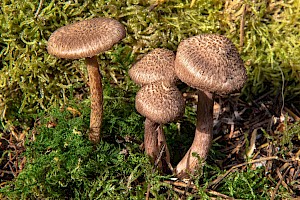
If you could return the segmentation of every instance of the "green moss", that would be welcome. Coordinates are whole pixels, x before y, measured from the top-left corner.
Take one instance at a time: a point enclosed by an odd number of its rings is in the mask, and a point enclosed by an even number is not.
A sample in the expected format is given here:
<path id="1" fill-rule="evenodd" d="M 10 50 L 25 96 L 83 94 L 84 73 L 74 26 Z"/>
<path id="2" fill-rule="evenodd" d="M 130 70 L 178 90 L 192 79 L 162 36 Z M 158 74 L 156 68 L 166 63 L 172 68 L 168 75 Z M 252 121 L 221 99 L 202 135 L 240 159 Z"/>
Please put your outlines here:
<path id="1" fill-rule="evenodd" d="M 42 112 L 33 116 L 36 125 L 31 130 L 25 145 L 26 149 L 22 156 L 26 156 L 26 165 L 20 174 L 13 181 L 5 183 L 5 186 L 1 186 L 0 193 L 2 198 L 15 199 L 118 199 L 143 199 L 149 183 L 151 186 L 151 194 L 158 198 L 172 197 L 176 196 L 175 192 L 171 190 L 171 185 L 162 182 L 168 176 L 160 176 L 157 171 L 153 171 L 153 167 L 150 163 L 148 159 L 140 149 L 138 140 L 143 135 L 142 126 L 131 126 L 132 120 L 136 124 L 142 124 L 141 117 L 133 114 L 129 111 L 129 107 L 135 107 L 132 103 L 128 103 L 126 99 L 118 100 L 118 102 L 108 105 L 110 113 L 107 113 L 104 118 L 106 131 L 113 130 L 109 135 L 104 135 L 105 140 L 101 141 L 97 146 L 93 146 L 88 139 L 87 129 L 88 129 L 89 111 L 88 102 L 77 103 L 70 103 L 64 108 L 52 108 L 48 113 Z M 122 118 L 115 120 L 116 115 L 110 114 L 117 112 Z M 128 140 L 121 140 L 122 136 L 128 136 Z M 168 193 L 164 194 L 160 191 L 168 189 Z M 81 114 L 73 111 L 78 110 Z"/>
<path id="2" fill-rule="evenodd" d="M 271 192 L 273 188 L 270 187 L 270 185 L 269 181 L 266 176 L 263 175 L 264 170 L 262 167 L 261 169 L 253 170 L 248 170 L 244 172 L 236 172 L 232 173 L 221 183 L 220 188 L 223 192 L 223 193 L 235 198 L 240 199 L 268 199 Z"/>
<path id="3" fill-rule="evenodd" d="M 249 7 L 249 12 L 246 16 L 245 37 L 245 44 L 242 53 L 248 66 L 249 78 L 246 90 L 251 94 L 259 94 L 268 90 L 274 93 L 280 93 L 283 88 L 283 94 L 289 99 L 296 97 L 300 95 L 300 76 L 299 78 L 300 63 L 298 58 L 300 54 L 299 47 L 300 43 L 299 42 L 300 34 L 299 29 L 300 25 L 299 20 L 299 1 L 290 1 L 289 3 L 279 2 L 268 3 L 264 1 L 256 1 L 254 2 L 248 2 Z"/>
<path id="4" fill-rule="evenodd" d="M 27 112 L 34 113 L 40 108 L 45 109 L 54 104 L 63 105 L 70 96 L 69 88 L 73 88 L 75 91 L 87 88 L 86 83 L 87 78 L 84 65 L 81 61 L 59 60 L 47 54 L 46 47 L 47 41 L 51 33 L 61 26 L 84 19 L 100 16 L 112 17 L 122 22 L 126 27 L 128 33 L 126 38 L 110 52 L 100 56 L 103 66 L 110 65 L 114 50 L 126 48 L 126 54 L 131 56 L 118 61 L 114 68 L 108 70 L 125 75 L 133 60 L 136 56 L 157 47 L 165 47 L 175 51 L 178 44 L 183 38 L 202 33 L 217 33 L 224 34 L 232 40 L 238 47 L 240 38 L 240 21 L 242 14 L 243 4 L 235 1 L 228 3 L 221 1 L 210 1 L 198 0 L 191 9 L 189 2 L 178 0 L 170 0 L 149 11 L 149 4 L 145 1 L 132 0 L 124 1 L 111 0 L 60 2 L 45 0 L 37 17 L 35 17 L 38 6 L 38 1 L 13 1 L 5 0 L 1 2 L 0 19 L 1 23 L 0 30 L 1 34 L 0 43 L 1 49 L 0 54 L 1 58 L 0 69 L 0 108 L 1 118 L 11 118 L 15 112 Z M 300 13 L 298 1 L 280 2 L 269 2 L 258 0 L 254 2 L 246 0 L 247 10 L 245 15 L 244 38 L 244 44 L 240 51 L 246 63 L 249 77 L 248 83 L 244 90 L 244 94 L 248 97 L 270 90 L 274 95 L 283 89 L 283 93 L 289 100 L 300 95 L 299 61 Z M 85 90 L 85 99 L 88 95 Z M 109 78 L 110 74 L 104 74 Z"/>
<path id="5" fill-rule="evenodd" d="M 300 96 L 300 59 L 300 6 L 298 0 L 271 2 L 261 0 L 251 1 L 232 1 L 198 0 L 191 9 L 190 2 L 181 0 L 170 0 L 149 11 L 150 4 L 146 1 L 138 0 L 119 1 L 115 0 L 80 1 L 55 1 L 45 0 L 37 17 L 38 1 L 2 0 L 0 8 L 0 58 L 0 119 L 4 121 L 0 126 L 1 134 L 9 121 L 16 118 L 15 125 L 23 124 L 36 125 L 29 128 L 32 138 L 28 137 L 25 155 L 27 159 L 26 167 L 18 177 L 1 189 L 2 193 L 12 199 L 34 199 L 38 198 L 59 199 L 66 197 L 76 199 L 143 199 L 147 190 L 147 184 L 151 184 L 151 193 L 154 198 L 179 198 L 170 185 L 163 182 L 167 177 L 152 173 L 152 167 L 135 142 L 116 142 L 117 138 L 129 136 L 141 142 L 143 135 L 143 118 L 134 110 L 134 97 L 138 88 L 129 78 L 127 72 L 133 62 L 141 55 L 157 47 L 164 47 L 175 51 L 179 42 L 183 39 L 193 35 L 204 33 L 217 33 L 226 35 L 237 45 L 246 64 L 249 79 L 242 94 L 248 99 L 270 90 L 272 96 L 282 92 L 289 101 Z M 127 30 L 127 37 L 110 51 L 98 57 L 104 79 L 104 105 L 103 140 L 97 147 L 92 147 L 87 138 L 87 132 L 90 110 L 88 97 L 87 76 L 83 60 L 67 60 L 57 59 L 49 55 L 46 50 L 47 41 L 51 33 L 60 27 L 73 22 L 98 16 L 112 17 L 124 23 Z M 275 184 L 265 178 L 263 169 L 233 172 L 220 183 L 216 190 L 235 198 L 255 199 L 259 197 L 267 199 Z M 194 137 L 174 134 L 177 130 L 177 124 L 171 124 L 164 127 L 169 143 L 182 145 L 170 145 L 174 164 L 181 158 Z M 218 167 L 205 165 L 201 177 L 194 177 L 197 188 L 189 198 L 193 198 L 197 194 L 205 198 L 211 196 L 205 190 L 208 184 L 222 173 Z M 280 133 L 281 146 L 292 148 L 291 137 L 299 137 L 299 123 L 289 127 L 285 133 Z M 189 106 L 181 123 L 182 132 L 194 132 L 195 112 Z M 246 4 L 243 47 L 239 47 L 240 41 L 240 22 L 243 9 Z M 77 117 L 65 109 L 69 106 L 81 112 Z M 225 156 L 213 151 L 210 160 Z M 50 128 L 46 126 L 50 121 L 56 125 Z M 119 154 L 124 149 L 128 150 L 128 154 Z M 284 192 L 284 188 L 279 188 L 280 192 Z M 80 103 L 72 103 L 73 99 Z M 32 142 L 33 134 L 36 139 Z"/>
<path id="6" fill-rule="evenodd" d="M 146 168 L 140 169 L 137 176 L 133 171 L 139 165 L 151 167 L 143 154 L 136 150 L 127 156 L 120 154 L 123 145 L 114 143 L 102 142 L 94 148 L 88 140 L 86 133 L 89 115 L 88 107 L 83 107 L 85 104 L 79 106 L 75 104 L 68 106 L 81 112 L 81 116 L 75 116 L 66 109 L 53 109 L 47 114 L 44 112 L 35 117 L 38 122 L 39 126 L 31 130 L 31 139 L 27 141 L 25 154 L 27 161 L 25 169 L 19 175 L 12 185 L 2 191 L 10 198 L 14 199 L 43 198 L 60 199 L 63 197 L 81 199 L 94 199 L 98 196 L 109 197 L 119 194 L 126 193 L 131 194 L 126 188 L 127 180 L 124 178 L 132 174 L 138 177 L 145 173 Z M 131 147 L 137 149 L 138 145 Z"/>
<path id="7" fill-rule="evenodd" d="M 170 179 L 170 175 L 163 176 L 153 169 L 152 165 L 139 147 L 143 137 L 143 118 L 134 111 L 134 95 L 118 87 L 111 85 L 105 88 L 105 94 L 106 102 L 102 136 L 103 140 L 97 146 L 93 146 L 88 139 L 88 126 L 90 110 L 89 106 L 90 102 L 86 100 L 79 102 L 77 100 L 71 101 L 63 107 L 53 107 L 48 112 L 42 111 L 37 114 L 23 114 L 17 117 L 25 121 L 24 117 L 32 123 L 25 146 L 26 150 L 22 155 L 26 157 L 26 165 L 20 174 L 13 181 L 2 183 L 0 191 L 0 197 L 4 199 L 106 199 L 144 199 L 149 185 L 151 196 L 155 199 L 177 199 L 181 197 L 166 180 Z M 251 164 L 247 169 L 237 168 L 228 173 L 226 177 L 220 178 L 226 171 L 220 170 L 225 167 L 219 162 L 229 155 L 221 155 L 216 148 L 210 155 L 207 163 L 199 171 L 199 175 L 192 177 L 195 188 L 187 193 L 186 197 L 191 199 L 201 197 L 206 200 L 213 196 L 209 191 L 213 190 L 234 198 L 247 199 L 268 199 L 277 183 L 271 176 L 266 176 L 264 167 L 253 169 Z M 176 124 L 165 125 L 164 131 L 168 137 L 168 143 L 172 154 L 172 162 L 184 155 L 178 155 L 188 148 L 188 139 L 190 143 L 193 136 L 183 135 L 178 136 Z M 279 138 L 274 137 L 272 144 L 279 140 L 282 150 L 276 155 L 285 155 L 292 149 L 283 149 L 287 145 L 292 148 L 293 144 L 291 138 L 299 137 L 299 123 L 287 126 L 286 132 L 276 134 Z M 187 118 L 183 118 L 181 124 L 181 133 L 187 133 L 195 131 L 193 127 L 195 115 L 190 106 L 186 111 Z M 288 198 L 293 194 L 288 193 L 284 187 L 279 187 L 278 196 Z M 218 184 L 208 187 L 216 179 L 221 179 Z M 4 160 L 9 155 L 5 151 L 2 156 Z M 122 97 L 115 96 L 120 93 Z M 219 144 L 215 143 L 213 148 Z M 182 191 L 186 190 L 183 186 Z"/>

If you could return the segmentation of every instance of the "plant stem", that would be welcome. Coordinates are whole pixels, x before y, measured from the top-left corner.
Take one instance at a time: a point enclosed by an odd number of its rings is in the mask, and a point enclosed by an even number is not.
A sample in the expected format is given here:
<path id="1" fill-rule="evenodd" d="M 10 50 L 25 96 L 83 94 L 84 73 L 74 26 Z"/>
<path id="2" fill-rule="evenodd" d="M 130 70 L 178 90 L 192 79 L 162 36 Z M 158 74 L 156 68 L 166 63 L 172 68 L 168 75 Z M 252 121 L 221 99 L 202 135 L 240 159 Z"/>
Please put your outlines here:
<path id="1" fill-rule="evenodd" d="M 178 177 L 183 178 L 188 176 L 188 173 L 194 173 L 198 169 L 199 161 L 198 157 L 205 160 L 209 151 L 211 145 L 213 134 L 212 136 L 213 122 L 213 94 L 206 92 L 198 91 L 197 119 L 196 129 L 195 134 L 194 140 L 190 148 L 183 158 L 176 167 L 176 172 Z M 199 155 L 196 157 L 192 155 L 193 151 Z"/>
<path id="2" fill-rule="evenodd" d="M 100 139 L 100 131 L 102 122 L 103 114 L 103 95 L 102 82 L 102 78 L 101 74 L 99 70 L 99 66 L 97 60 L 95 56 L 90 58 L 86 58 L 86 62 L 89 79 L 90 92 L 91 96 L 91 104 L 90 125 L 90 129 L 89 138 L 91 142 L 95 144 L 99 143 Z"/>
<path id="3" fill-rule="evenodd" d="M 162 123 L 158 128 L 158 149 L 161 150 L 164 144 L 165 146 L 165 157 L 166 165 L 170 164 L 170 155 L 166 140 L 163 130 L 163 129 L 162 125 L 163 127 Z"/>

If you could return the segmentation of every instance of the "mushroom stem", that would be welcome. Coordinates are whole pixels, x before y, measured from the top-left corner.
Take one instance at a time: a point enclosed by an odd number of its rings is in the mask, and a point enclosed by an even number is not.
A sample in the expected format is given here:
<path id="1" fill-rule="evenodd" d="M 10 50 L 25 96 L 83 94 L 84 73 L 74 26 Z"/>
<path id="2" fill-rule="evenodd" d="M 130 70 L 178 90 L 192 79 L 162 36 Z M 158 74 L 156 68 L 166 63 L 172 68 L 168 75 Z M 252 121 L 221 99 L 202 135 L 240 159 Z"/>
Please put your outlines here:
<path id="1" fill-rule="evenodd" d="M 89 82 L 91 98 L 91 104 L 90 125 L 90 129 L 89 138 L 91 142 L 95 144 L 99 143 L 100 139 L 100 131 L 102 122 L 103 114 L 103 95 L 102 82 L 102 78 L 101 74 L 99 70 L 99 64 L 98 64 L 96 56 L 92 56 L 94 57 L 84 59 L 86 63 L 89 78 Z"/>
<path id="2" fill-rule="evenodd" d="M 170 164 L 170 155 L 166 140 L 163 130 L 163 128 L 161 124 L 158 128 L 158 149 L 161 150 L 164 144 L 165 146 L 165 150 L 164 148 L 165 154 L 165 159 L 166 163 L 165 163 L 166 165 Z"/>
<path id="3" fill-rule="evenodd" d="M 158 146 L 158 142 L 157 138 L 158 134 L 157 130 L 159 126 L 159 124 L 152 121 L 147 118 L 146 118 L 144 126 L 145 129 L 144 134 L 144 145 L 146 154 L 151 157 L 151 162 L 153 162 L 154 163 L 157 156 L 159 152 Z"/>
<path id="4" fill-rule="evenodd" d="M 162 129 L 162 125 L 158 123 L 156 123 L 146 118 L 145 123 L 144 142 L 145 151 L 148 156 L 150 156 L 152 164 L 153 162 L 154 164 L 159 155 L 161 148 L 162 150 L 163 145 L 166 145 L 164 150 L 165 152 L 165 156 L 160 159 L 162 160 L 158 162 L 158 168 L 162 170 L 163 166 L 164 166 L 163 163 L 166 164 L 170 163 L 170 154 L 167 145 L 165 137 Z"/>
<path id="5" fill-rule="evenodd" d="M 213 126 L 213 93 L 205 92 L 198 90 L 197 120 L 194 140 L 190 148 L 183 158 L 176 167 L 176 172 L 178 177 L 181 178 L 187 177 L 189 173 L 193 173 L 197 170 L 199 163 L 199 157 L 204 160 L 205 160 L 208 154 L 211 144 L 213 136 L 212 134 Z M 199 156 L 196 157 L 191 154 L 194 152 Z"/>

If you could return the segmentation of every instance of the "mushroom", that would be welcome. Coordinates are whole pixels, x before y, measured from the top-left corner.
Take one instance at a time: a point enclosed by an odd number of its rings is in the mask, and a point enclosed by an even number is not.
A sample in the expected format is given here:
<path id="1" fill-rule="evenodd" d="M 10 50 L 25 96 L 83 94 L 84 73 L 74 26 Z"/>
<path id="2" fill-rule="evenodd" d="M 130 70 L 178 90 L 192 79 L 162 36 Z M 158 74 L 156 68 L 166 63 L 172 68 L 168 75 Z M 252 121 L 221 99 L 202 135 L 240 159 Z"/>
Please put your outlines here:
<path id="1" fill-rule="evenodd" d="M 241 89 L 246 81 L 247 77 L 245 68 L 242 60 L 235 46 L 229 39 L 224 36 L 215 34 L 204 34 L 191 37 L 180 42 L 175 59 L 175 70 L 176 74 L 181 81 L 198 90 L 197 120 L 194 140 L 190 148 L 183 158 L 178 164 L 175 169 L 178 177 L 184 178 L 190 173 L 194 173 L 198 166 L 199 161 L 197 157 L 192 156 L 193 152 L 197 153 L 200 158 L 205 160 L 209 151 L 212 142 L 213 116 L 213 101 L 214 94 L 228 94 Z"/>
<path id="2" fill-rule="evenodd" d="M 128 72 L 131 79 L 136 83 L 140 85 L 143 85 L 158 81 L 163 80 L 167 81 L 171 83 L 175 83 L 178 80 L 175 73 L 174 69 L 174 65 L 175 55 L 173 51 L 166 49 L 160 48 L 156 48 L 144 56 L 130 68 L 129 72 Z"/>
<path id="3" fill-rule="evenodd" d="M 137 111 L 146 118 L 145 123 L 145 134 L 144 141 L 146 154 L 149 155 L 153 162 L 157 158 L 159 151 L 165 143 L 159 143 L 160 140 L 165 140 L 159 137 L 164 137 L 163 132 L 161 135 L 157 130 L 161 128 L 161 124 L 164 124 L 175 120 L 179 118 L 184 114 L 185 106 L 185 101 L 181 93 L 174 84 L 167 81 L 158 81 L 153 83 L 150 83 L 142 87 L 140 91 L 136 94 L 135 104 Z M 167 154 L 166 157 L 170 157 Z M 168 154 L 168 152 L 165 153 Z"/>
<path id="4" fill-rule="evenodd" d="M 112 46 L 125 37 L 126 33 L 124 26 L 118 21 L 113 19 L 100 17 L 79 22 L 64 26 L 52 33 L 48 41 L 47 49 L 49 54 L 53 55 L 59 58 L 74 59 L 78 59 L 85 58 L 88 73 L 91 98 L 91 104 L 90 127 L 89 139 L 96 144 L 100 142 L 100 132 L 103 115 L 103 104 L 102 77 L 99 70 L 99 66 L 96 55 L 104 52 L 112 48 Z"/>
<path id="5" fill-rule="evenodd" d="M 131 67 L 129 71 L 129 75 L 134 82 L 142 86 L 163 80 L 175 86 L 175 84 L 178 79 L 176 76 L 174 69 L 174 65 L 175 55 L 173 51 L 166 49 L 160 48 L 156 48 L 144 56 Z M 162 146 L 165 145 L 165 149 L 166 155 L 164 159 L 168 163 L 170 163 L 170 159 L 169 152 L 164 134 L 162 130 L 162 126 L 158 123 L 152 122 L 146 118 L 145 123 L 145 131 L 144 144 L 146 153 L 153 159 L 155 159 Z"/>

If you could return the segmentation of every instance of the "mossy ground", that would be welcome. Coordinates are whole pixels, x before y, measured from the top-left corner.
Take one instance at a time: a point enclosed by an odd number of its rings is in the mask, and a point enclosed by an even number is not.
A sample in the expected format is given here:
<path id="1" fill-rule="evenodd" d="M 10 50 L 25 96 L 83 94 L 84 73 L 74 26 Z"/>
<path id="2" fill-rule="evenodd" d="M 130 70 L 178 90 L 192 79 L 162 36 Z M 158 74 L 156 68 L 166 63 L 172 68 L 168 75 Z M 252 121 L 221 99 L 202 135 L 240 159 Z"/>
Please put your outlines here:
<path id="1" fill-rule="evenodd" d="M 173 175 L 161 175 L 150 162 L 144 154 L 141 146 L 143 135 L 143 118 L 134 111 L 134 101 L 125 98 L 114 98 L 111 102 L 106 101 L 105 108 L 103 139 L 100 144 L 94 146 L 88 141 L 89 101 L 73 100 L 59 108 L 55 107 L 46 112 L 42 111 L 33 115 L 22 115 L 22 119 L 31 124 L 30 128 L 26 129 L 20 125 L 12 126 L 11 130 L 3 131 L 2 144 L 4 148 L 1 165 L 3 167 L 1 188 L 2 198 L 15 199 L 115 199 L 144 199 L 148 191 L 150 197 L 156 199 L 202 198 L 207 199 L 215 197 L 224 198 L 252 199 L 289 198 L 299 195 L 299 176 L 291 171 L 297 171 L 299 155 L 299 146 L 297 142 L 300 138 L 299 123 L 291 123 L 286 121 L 272 125 L 271 129 L 277 128 L 277 130 L 267 130 L 268 122 L 259 125 L 256 118 L 272 119 L 266 117 L 266 110 L 258 111 L 259 107 L 252 106 L 248 107 L 231 99 L 231 104 L 225 100 L 219 100 L 221 107 L 228 109 L 220 114 L 215 127 L 215 140 L 207 162 L 200 170 L 198 175 L 193 177 L 188 183 L 172 179 Z M 187 108 L 185 117 L 177 124 L 167 125 L 164 130 L 167 137 L 173 160 L 173 166 L 181 158 L 191 143 L 192 137 L 186 135 L 194 130 L 194 109 Z M 225 121 L 232 116 L 234 104 L 239 104 L 238 112 L 246 107 L 247 111 L 239 117 L 249 117 L 249 120 L 241 119 L 233 119 L 235 123 L 234 132 L 230 133 L 230 123 Z M 256 150 L 249 154 L 252 145 L 251 138 L 254 133 L 248 132 L 254 128 L 259 129 L 256 135 L 262 138 L 255 140 Z M 26 133 L 26 139 L 15 138 Z M 248 128 L 249 123 L 254 125 L 252 129 Z M 178 124 L 183 128 L 178 131 Z M 268 109 L 272 114 L 274 109 Z M 285 184 L 278 184 L 279 180 Z"/>
<path id="2" fill-rule="evenodd" d="M 0 82 L 1 186 L 1 198 L 17 199 L 144 199 L 148 192 L 151 198 L 161 199 L 196 198 L 206 199 L 211 197 L 247 199 L 279 199 L 300 196 L 299 159 L 299 148 L 300 128 L 299 121 L 300 69 L 300 8 L 299 1 L 209 1 L 195 0 L 193 7 L 188 1 L 168 0 L 149 11 L 150 3 L 146 1 L 131 0 L 125 1 L 54 1 L 44 0 L 41 9 L 37 14 L 39 1 L 16 1 L 2 0 L 0 12 L 1 25 L 0 52 Z M 215 139 L 207 163 L 189 183 L 174 181 L 171 175 L 160 175 L 149 162 L 140 145 L 143 139 L 143 118 L 134 110 L 134 97 L 139 88 L 129 79 L 127 72 L 131 65 L 141 55 L 156 47 L 164 47 L 175 51 L 178 44 L 183 38 L 202 33 L 220 33 L 230 38 L 239 48 L 247 69 L 249 79 L 240 96 L 222 97 L 216 98 L 220 109 L 215 116 Z M 47 40 L 53 31 L 66 24 L 97 16 L 113 17 L 125 25 L 127 30 L 127 37 L 110 51 L 98 57 L 104 79 L 104 108 L 103 141 L 98 146 L 92 146 L 87 139 L 89 119 L 88 81 L 83 62 L 57 59 L 47 54 L 46 48 Z M 195 119 L 193 91 L 182 84 L 178 86 L 186 96 L 188 105 L 183 119 L 177 123 L 166 125 L 164 129 L 173 158 L 172 165 L 176 164 L 188 148 L 193 138 Z"/>

